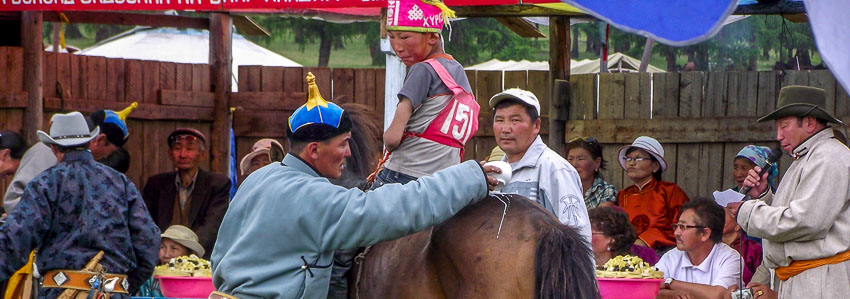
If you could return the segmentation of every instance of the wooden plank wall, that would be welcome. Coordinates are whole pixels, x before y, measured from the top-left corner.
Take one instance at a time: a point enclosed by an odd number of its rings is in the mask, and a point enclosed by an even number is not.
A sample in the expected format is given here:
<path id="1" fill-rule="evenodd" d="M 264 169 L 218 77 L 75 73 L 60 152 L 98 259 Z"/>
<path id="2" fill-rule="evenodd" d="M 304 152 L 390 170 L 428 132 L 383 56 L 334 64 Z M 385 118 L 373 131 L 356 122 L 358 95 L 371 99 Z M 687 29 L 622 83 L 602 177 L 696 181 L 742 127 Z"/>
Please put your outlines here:
<path id="1" fill-rule="evenodd" d="M 790 85 L 808 85 L 823 88 L 827 91 L 827 109 L 839 117 L 850 118 L 849 97 L 829 71 L 698 72 L 643 74 L 602 74 L 576 75 L 571 77 L 570 121 L 567 125 L 566 140 L 590 134 L 604 145 L 603 156 L 608 162 L 608 168 L 603 173 L 609 182 L 621 189 L 632 184 L 621 168 L 617 159 L 618 149 L 640 135 L 652 136 L 662 142 L 668 167 L 663 176 L 663 180 L 675 182 L 691 197 L 708 196 L 715 190 L 723 190 L 735 186 L 732 171 L 734 157 L 740 149 L 749 144 L 776 146 L 772 123 L 755 124 L 755 119 L 775 109 L 779 88 Z M 737 127 L 746 129 L 746 132 L 732 132 L 720 129 L 701 131 L 700 128 Z M 790 158 L 786 156 L 780 161 L 780 177 L 790 165 Z M 640 125 L 647 131 L 635 130 L 629 127 Z M 593 83 L 598 80 L 598 94 Z"/>
<path id="2" fill-rule="evenodd" d="M 480 108 L 479 121 L 479 128 L 475 136 L 468 141 L 465 147 L 464 159 L 484 160 L 488 158 L 492 150 L 496 145 L 492 126 L 493 122 L 493 110 L 488 103 L 490 98 L 504 89 L 519 88 L 528 90 L 536 94 L 541 103 L 541 134 L 544 141 L 548 140 L 548 110 L 549 106 L 548 71 L 474 71 L 468 70 L 466 73 Z"/>
<path id="3" fill-rule="evenodd" d="M 11 130 L 20 133 L 23 123 L 24 107 L 26 107 L 26 93 L 23 92 L 23 49 L 19 47 L 0 47 L 0 105 L 5 108 L 0 108 L 0 130 Z M 0 199 L 5 194 L 5 190 L 11 180 L 11 176 L 6 177 L 0 177 Z"/>
<path id="4" fill-rule="evenodd" d="M 703 124 L 750 121 L 774 109 L 779 89 L 783 86 L 798 84 L 824 87 L 828 94 L 828 111 L 850 118 L 849 97 L 828 71 L 701 72 L 642 74 L 588 74 L 571 76 L 570 105 L 566 140 L 590 134 L 602 142 L 608 166 L 603 173 L 609 181 L 620 189 L 631 184 L 619 165 L 616 156 L 618 148 L 631 142 L 638 134 L 656 137 L 664 146 L 668 168 L 663 177 L 680 185 L 690 196 L 709 195 L 711 191 L 732 186 L 731 167 L 734 156 L 745 144 L 774 145 L 771 124 L 753 125 L 752 135 L 736 134 L 744 139 L 730 139 L 727 132 L 710 131 L 693 134 L 669 127 L 695 128 Z M 142 189 L 148 176 L 173 169 L 167 154 L 166 136 L 177 127 L 193 127 L 209 135 L 211 130 L 212 109 L 209 67 L 203 64 L 186 64 L 45 53 L 44 90 L 46 115 L 44 129 L 53 113 L 78 110 L 87 114 L 98 109 L 121 109 L 136 100 L 141 107 L 129 117 L 131 136 L 127 145 L 132 157 L 128 176 Z M 306 100 L 307 87 L 305 76 L 312 71 L 324 99 L 361 104 L 383 116 L 384 69 L 372 69 L 241 66 L 237 75 L 239 91 L 231 95 L 238 159 L 250 152 L 253 143 L 262 138 L 274 138 L 284 144 L 286 118 Z M 542 138 L 547 141 L 549 100 L 548 71 L 466 71 L 470 84 L 481 108 L 478 133 L 466 144 L 465 159 L 486 159 L 495 145 L 492 129 L 493 110 L 488 105 L 488 99 L 505 88 L 519 87 L 534 92 L 542 102 Z M 20 130 L 26 105 L 22 82 L 23 66 L 21 48 L 0 47 L 0 130 Z M 646 124 L 647 132 L 631 130 L 623 125 Z M 780 163 L 782 172 L 791 164 L 786 156 Z M 209 169 L 209 159 L 201 166 Z M 0 180 L 3 187 L 9 184 L 7 180 Z"/>
<path id="5" fill-rule="evenodd" d="M 188 106 L 162 105 L 160 91 L 167 90 L 178 92 L 192 92 L 207 93 L 211 91 L 208 66 L 200 64 L 179 64 L 163 62 L 117 59 L 59 53 L 45 52 L 44 75 L 45 116 L 42 128 L 46 131 L 52 114 L 79 111 L 86 115 L 98 109 L 120 110 L 135 101 L 139 103 L 139 108 L 131 114 L 128 123 L 130 137 L 125 147 L 131 154 L 131 165 L 127 174 L 141 191 L 147 178 L 155 174 L 174 170 L 167 153 L 167 135 L 177 127 L 193 127 L 209 136 L 211 129 L 211 109 Z M 0 47 L 0 119 L 0 129 L 20 131 L 22 123 L 23 107 L 14 99 L 22 90 L 22 49 L 14 47 Z M 4 193 L 10 177 L 1 181 L 0 196 Z M 209 157 L 201 167 L 209 170 Z"/>
<path id="6" fill-rule="evenodd" d="M 306 101 L 308 88 L 306 78 L 309 71 L 314 74 L 320 92 L 324 99 L 340 103 L 352 103 L 364 105 L 369 109 L 383 115 L 384 103 L 384 84 L 385 76 L 384 69 L 318 68 L 286 67 L 252 66 L 240 66 L 238 73 L 238 93 L 233 94 L 231 102 L 236 109 L 234 113 L 233 128 L 236 138 L 237 156 L 240 160 L 251 151 L 254 143 L 263 138 L 274 138 L 286 146 L 285 139 L 286 121 L 291 113 Z M 238 176 L 240 183 L 244 177 L 240 172 Z"/>

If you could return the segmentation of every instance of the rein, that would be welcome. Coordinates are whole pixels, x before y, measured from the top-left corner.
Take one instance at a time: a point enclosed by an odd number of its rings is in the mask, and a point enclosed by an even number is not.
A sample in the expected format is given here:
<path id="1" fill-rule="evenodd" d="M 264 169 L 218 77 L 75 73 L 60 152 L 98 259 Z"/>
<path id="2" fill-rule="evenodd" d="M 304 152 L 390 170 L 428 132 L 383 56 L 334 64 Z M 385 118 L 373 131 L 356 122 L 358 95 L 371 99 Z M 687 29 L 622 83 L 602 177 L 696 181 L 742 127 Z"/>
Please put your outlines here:
<path id="1" fill-rule="evenodd" d="M 359 265 L 355 282 L 355 298 L 358 299 L 360 298 L 359 293 L 359 283 L 361 279 L 361 276 L 363 267 L 363 263 L 365 260 L 366 256 L 369 252 L 373 246 L 369 246 L 364 249 L 364 251 L 359 254 L 355 257 L 354 262 Z"/>
<path id="2" fill-rule="evenodd" d="M 507 210 L 510 205 L 510 196 L 500 193 L 495 193 L 491 195 L 499 200 L 504 206 L 503 214 L 502 214 L 497 233 L 497 239 L 499 238 L 503 223 L 504 220 L 506 215 Z"/>

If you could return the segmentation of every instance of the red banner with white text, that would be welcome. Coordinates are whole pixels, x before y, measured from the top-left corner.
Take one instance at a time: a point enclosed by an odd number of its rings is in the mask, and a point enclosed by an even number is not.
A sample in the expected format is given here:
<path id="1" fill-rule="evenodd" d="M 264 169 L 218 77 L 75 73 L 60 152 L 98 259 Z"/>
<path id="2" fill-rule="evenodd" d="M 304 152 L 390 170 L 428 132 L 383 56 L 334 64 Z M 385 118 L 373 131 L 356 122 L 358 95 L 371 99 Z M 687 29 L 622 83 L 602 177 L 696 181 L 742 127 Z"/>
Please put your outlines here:
<path id="1" fill-rule="evenodd" d="M 103 10 L 120 11 L 124 10 L 133 11 L 191 10 L 202 11 L 249 11 L 253 10 L 266 11 L 297 9 L 342 8 L 363 8 L 386 7 L 386 0 L 0 0 L 0 11 L 88 11 Z M 516 5 L 523 4 L 559 2 L 555 0 L 444 0 L 448 6 Z"/>

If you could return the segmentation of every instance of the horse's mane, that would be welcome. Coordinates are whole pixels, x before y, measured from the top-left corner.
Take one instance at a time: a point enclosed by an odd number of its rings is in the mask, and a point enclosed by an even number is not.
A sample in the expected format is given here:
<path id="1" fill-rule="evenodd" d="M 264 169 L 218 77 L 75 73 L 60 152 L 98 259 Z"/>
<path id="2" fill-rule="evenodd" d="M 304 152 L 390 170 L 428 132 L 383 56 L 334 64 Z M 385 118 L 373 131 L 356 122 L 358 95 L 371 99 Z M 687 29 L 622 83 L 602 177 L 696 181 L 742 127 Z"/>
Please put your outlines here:
<path id="1" fill-rule="evenodd" d="M 366 106 L 360 104 L 348 103 L 338 104 L 342 108 L 348 113 L 353 123 L 349 145 L 351 153 L 350 157 L 346 159 L 346 166 L 340 179 L 336 180 L 331 180 L 332 183 L 349 188 L 356 187 L 363 187 L 365 182 L 365 178 L 373 171 L 377 163 L 381 148 L 382 124 L 380 115 L 372 111 Z M 345 102 L 348 96 L 336 97 L 335 102 Z"/>

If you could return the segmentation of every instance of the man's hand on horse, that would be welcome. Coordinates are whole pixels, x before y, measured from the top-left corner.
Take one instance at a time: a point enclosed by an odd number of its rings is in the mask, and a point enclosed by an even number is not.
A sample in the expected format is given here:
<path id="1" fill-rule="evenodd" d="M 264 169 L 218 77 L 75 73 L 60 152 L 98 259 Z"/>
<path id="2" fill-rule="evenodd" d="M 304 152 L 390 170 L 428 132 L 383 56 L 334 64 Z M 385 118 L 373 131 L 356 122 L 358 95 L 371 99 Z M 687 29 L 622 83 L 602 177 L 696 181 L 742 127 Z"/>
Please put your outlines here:
<path id="1" fill-rule="evenodd" d="M 501 173 L 501 169 L 497 167 L 492 166 L 488 165 L 485 165 L 486 161 L 479 161 L 480 164 L 485 174 L 488 186 L 488 190 L 492 191 L 497 184 L 499 183 L 497 179 L 489 174 L 492 173 Z"/>

